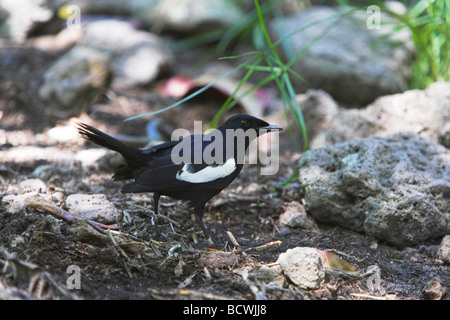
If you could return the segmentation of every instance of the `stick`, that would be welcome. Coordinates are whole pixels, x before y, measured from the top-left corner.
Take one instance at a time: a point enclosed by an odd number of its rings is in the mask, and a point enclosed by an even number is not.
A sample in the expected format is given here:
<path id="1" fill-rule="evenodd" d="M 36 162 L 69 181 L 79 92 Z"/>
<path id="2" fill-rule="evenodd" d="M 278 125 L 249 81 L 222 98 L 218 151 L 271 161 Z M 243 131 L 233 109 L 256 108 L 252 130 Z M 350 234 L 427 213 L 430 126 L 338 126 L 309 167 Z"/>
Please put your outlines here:
<path id="1" fill-rule="evenodd" d="M 63 219 L 67 221 L 84 221 L 84 219 L 77 217 L 72 216 L 71 214 L 55 205 L 47 203 L 38 202 L 34 202 L 27 205 L 28 208 L 33 208 L 37 209 L 44 210 L 51 213 L 57 217 Z M 95 221 L 89 220 L 85 220 L 91 225 L 105 229 L 118 229 L 118 228 L 117 224 L 107 225 Z"/>
<path id="2" fill-rule="evenodd" d="M 278 246 L 282 244 L 282 241 L 278 240 L 277 241 L 273 241 L 260 246 L 244 249 L 244 252 L 250 253 L 256 251 L 261 251 L 267 249 L 273 248 Z"/>

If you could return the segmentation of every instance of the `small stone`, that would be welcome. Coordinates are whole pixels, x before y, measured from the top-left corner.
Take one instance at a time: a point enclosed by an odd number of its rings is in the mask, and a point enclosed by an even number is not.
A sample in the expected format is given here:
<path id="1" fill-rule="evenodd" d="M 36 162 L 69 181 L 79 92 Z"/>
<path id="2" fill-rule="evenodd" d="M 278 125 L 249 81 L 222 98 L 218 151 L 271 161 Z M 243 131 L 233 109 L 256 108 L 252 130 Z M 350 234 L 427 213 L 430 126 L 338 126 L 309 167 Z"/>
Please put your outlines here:
<path id="1" fill-rule="evenodd" d="M 249 277 L 257 281 L 266 283 L 270 287 L 278 287 L 282 288 L 285 280 L 281 267 L 278 263 L 268 265 L 264 265 L 257 270 L 249 274 Z"/>
<path id="2" fill-rule="evenodd" d="M 101 223 L 110 224 L 116 222 L 119 218 L 119 213 L 117 209 L 114 204 L 109 201 L 104 194 L 95 194 L 91 195 L 83 194 L 73 194 L 68 196 L 66 200 L 66 206 L 68 209 L 70 214 L 76 217 L 89 220 L 93 220 Z"/>
<path id="3" fill-rule="evenodd" d="M 113 77 L 111 85 L 113 89 L 122 89 L 149 84 L 160 75 L 169 71 L 174 62 L 174 57 L 165 44 L 164 40 L 156 34 L 136 29 L 133 25 L 127 22 L 111 19 L 107 19 L 90 23 L 86 28 L 83 38 L 80 45 L 88 47 L 104 53 L 111 57 L 111 65 Z"/>
<path id="4" fill-rule="evenodd" d="M 90 104 L 97 95 L 104 92 L 109 86 L 111 79 L 110 56 L 97 50 L 81 46 L 76 46 L 66 53 L 60 58 L 48 69 L 44 75 L 44 82 L 39 91 L 39 97 L 44 100 L 48 101 L 55 102 L 57 107 L 63 110 L 79 110 L 87 104 Z"/>
<path id="5" fill-rule="evenodd" d="M 96 161 L 98 164 L 100 169 L 101 169 L 107 172 L 113 172 L 124 166 L 125 166 L 126 162 L 121 154 L 115 151 L 111 151 L 109 149 L 106 153 L 97 160 Z"/>
<path id="6" fill-rule="evenodd" d="M 444 285 L 440 282 L 438 278 L 434 277 L 429 280 L 429 281 L 425 286 L 423 290 L 423 294 L 425 299 L 434 300 L 441 300 L 443 297 L 447 292 L 447 290 Z"/>
<path id="7" fill-rule="evenodd" d="M 7 212 L 13 213 L 17 213 L 23 210 L 29 203 L 36 202 L 44 202 L 51 203 L 52 199 L 51 195 L 33 192 L 29 192 L 24 194 L 14 195 L 7 195 L 2 198 L 2 205 L 6 208 Z"/>
<path id="8" fill-rule="evenodd" d="M 35 192 L 36 193 L 46 193 L 46 186 L 44 182 L 42 180 L 38 179 L 29 179 L 24 181 L 19 184 L 19 193 L 22 194 Z"/>
<path id="9" fill-rule="evenodd" d="M 297 247 L 292 249 L 288 249 L 285 253 L 280 254 L 278 261 L 285 275 L 296 285 L 304 289 L 319 289 L 325 278 L 325 273 L 320 256 L 315 248 L 301 247 Z"/>
<path id="10" fill-rule="evenodd" d="M 438 257 L 445 262 L 445 263 L 450 264 L 450 235 L 445 235 L 447 236 L 444 236 L 439 247 L 437 254 Z"/>
<path id="11" fill-rule="evenodd" d="M 314 227 L 314 220 L 307 216 L 306 211 L 303 205 L 296 201 L 292 201 L 283 206 L 285 210 L 280 216 L 280 223 L 286 226 L 294 228 L 300 228 L 310 230 Z"/>
<path id="12" fill-rule="evenodd" d="M 89 149 L 81 150 L 75 155 L 75 159 L 80 161 L 83 167 L 86 167 L 92 165 L 98 160 L 107 154 L 108 152 L 109 151 L 104 148 L 93 148 Z"/>
<path id="13" fill-rule="evenodd" d="M 238 260 L 238 256 L 235 254 L 231 252 L 222 252 L 218 251 L 220 252 L 215 252 L 210 254 L 207 256 L 202 260 L 202 264 L 208 267 L 215 268 L 224 268 L 231 267 L 237 264 Z"/>
<path id="14" fill-rule="evenodd" d="M 37 179 L 48 180 L 52 175 L 54 166 L 50 165 L 41 165 L 37 167 L 36 167 L 31 174 L 31 176 L 37 178 Z"/>
<path id="15" fill-rule="evenodd" d="M 78 131 L 75 126 L 68 125 L 70 126 L 60 126 L 54 127 L 50 129 L 47 131 L 47 135 L 54 140 L 58 142 L 66 142 L 75 141 L 79 138 L 79 134 Z"/>

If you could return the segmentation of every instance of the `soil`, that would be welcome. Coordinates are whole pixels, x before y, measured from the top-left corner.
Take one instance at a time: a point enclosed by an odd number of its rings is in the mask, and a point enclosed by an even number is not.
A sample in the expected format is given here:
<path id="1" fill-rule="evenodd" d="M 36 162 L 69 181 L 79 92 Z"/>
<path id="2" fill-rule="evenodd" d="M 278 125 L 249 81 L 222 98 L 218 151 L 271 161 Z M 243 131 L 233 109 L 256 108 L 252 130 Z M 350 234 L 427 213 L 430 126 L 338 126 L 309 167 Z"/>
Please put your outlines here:
<path id="1" fill-rule="evenodd" d="M 0 161 L 0 199 L 18 189 L 19 182 L 30 178 L 34 169 L 41 165 L 51 165 L 51 175 L 44 179 L 48 193 L 62 192 L 65 196 L 76 193 L 104 193 L 123 215 L 118 224 L 121 235 L 110 234 L 106 231 L 93 229 L 83 223 L 64 220 L 47 210 L 28 208 L 13 214 L 0 207 L 0 289 L 7 298 L 30 299 L 253 299 L 262 297 L 273 300 L 304 299 L 425 299 L 423 290 L 431 279 L 436 278 L 445 286 L 450 287 L 450 267 L 435 257 L 441 239 L 412 248 L 395 248 L 376 241 L 370 237 L 334 226 L 317 224 L 313 230 L 293 229 L 280 225 L 279 218 L 284 206 L 291 201 L 302 202 L 302 194 L 295 182 L 282 186 L 296 169 L 296 161 L 301 154 L 286 147 L 282 151 L 279 172 L 273 176 L 260 176 L 258 165 L 247 165 L 235 181 L 207 205 L 204 221 L 213 236 L 216 246 L 214 250 L 206 246 L 192 215 L 183 204 L 166 197 L 161 198 L 161 213 L 175 222 L 158 219 L 159 235 L 153 223 L 151 194 L 120 194 L 120 187 L 124 183 L 111 181 L 112 170 L 96 164 L 84 167 L 71 156 L 91 145 L 81 139 L 61 144 L 46 137 L 45 132 L 52 127 L 83 121 L 110 133 L 143 135 L 145 119 L 136 120 L 133 125 L 121 122 L 124 118 L 157 109 L 174 101 L 156 95 L 149 87 L 119 93 L 114 97 L 104 97 L 82 112 L 63 113 L 50 104 L 44 104 L 36 98 L 43 72 L 59 53 L 38 51 L 29 45 L 1 51 L 2 61 L 9 55 L 9 63 L 0 75 L 0 151 L 16 150 L 19 155 L 33 147 L 43 153 L 24 160 Z M 364 273 L 370 266 L 377 265 L 380 269 L 380 283 L 375 291 L 370 288 L 368 276 L 350 276 L 342 272 L 327 272 L 325 282 L 319 290 L 302 290 L 286 280 L 282 287 L 273 287 L 243 276 L 243 270 L 256 271 L 260 266 L 274 263 L 282 251 L 299 246 L 313 247 L 335 253 Z M 209 120 L 221 102 L 208 99 L 191 101 L 160 116 L 178 126 L 192 130 L 193 120 Z M 80 272 L 80 289 L 71 289 L 69 281 L 74 272 L 68 272 L 68 266 L 76 266 Z M 268 243 L 274 244 L 258 251 L 244 251 Z M 234 245 L 226 232 L 231 232 L 241 247 Z M 284 133 L 282 146 L 289 145 L 290 136 Z M 220 251 L 230 254 L 216 257 L 210 254 Z"/>

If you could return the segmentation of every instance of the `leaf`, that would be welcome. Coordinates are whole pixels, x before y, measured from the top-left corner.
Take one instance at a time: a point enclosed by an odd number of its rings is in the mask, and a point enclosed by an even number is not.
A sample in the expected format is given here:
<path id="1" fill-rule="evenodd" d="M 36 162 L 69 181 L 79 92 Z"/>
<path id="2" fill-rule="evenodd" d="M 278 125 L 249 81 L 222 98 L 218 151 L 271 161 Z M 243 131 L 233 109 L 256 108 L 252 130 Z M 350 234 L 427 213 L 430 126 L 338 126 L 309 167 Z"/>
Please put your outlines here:
<path id="1" fill-rule="evenodd" d="M 334 271 L 347 272 L 352 273 L 356 273 L 360 271 L 355 267 L 349 263 L 342 259 L 337 255 L 333 253 L 326 251 L 316 249 L 320 256 L 323 266 L 327 269 Z"/>

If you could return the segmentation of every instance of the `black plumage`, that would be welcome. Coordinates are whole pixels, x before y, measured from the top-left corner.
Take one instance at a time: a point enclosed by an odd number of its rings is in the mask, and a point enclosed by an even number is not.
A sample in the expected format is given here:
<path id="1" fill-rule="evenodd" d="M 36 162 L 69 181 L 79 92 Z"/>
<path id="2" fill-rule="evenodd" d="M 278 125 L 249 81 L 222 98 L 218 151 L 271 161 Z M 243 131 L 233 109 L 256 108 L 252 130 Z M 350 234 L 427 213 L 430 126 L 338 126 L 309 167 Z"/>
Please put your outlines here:
<path id="1" fill-rule="evenodd" d="M 191 135 L 179 140 L 163 143 L 144 150 L 133 147 L 121 142 L 97 129 L 81 122 L 78 129 L 83 137 L 99 145 L 118 152 L 124 157 L 127 165 L 114 172 L 113 180 L 123 180 L 134 179 L 134 182 L 125 184 L 122 189 L 123 193 L 153 192 L 155 216 L 158 214 L 158 198 L 163 195 L 180 200 L 187 200 L 193 209 L 198 222 L 211 246 L 212 242 L 202 222 L 205 205 L 208 201 L 231 183 L 237 176 L 243 167 L 245 152 L 252 140 L 265 132 L 282 130 L 280 126 L 271 125 L 264 121 L 248 115 L 238 115 L 230 118 L 222 125 L 208 134 L 196 135 Z"/>

